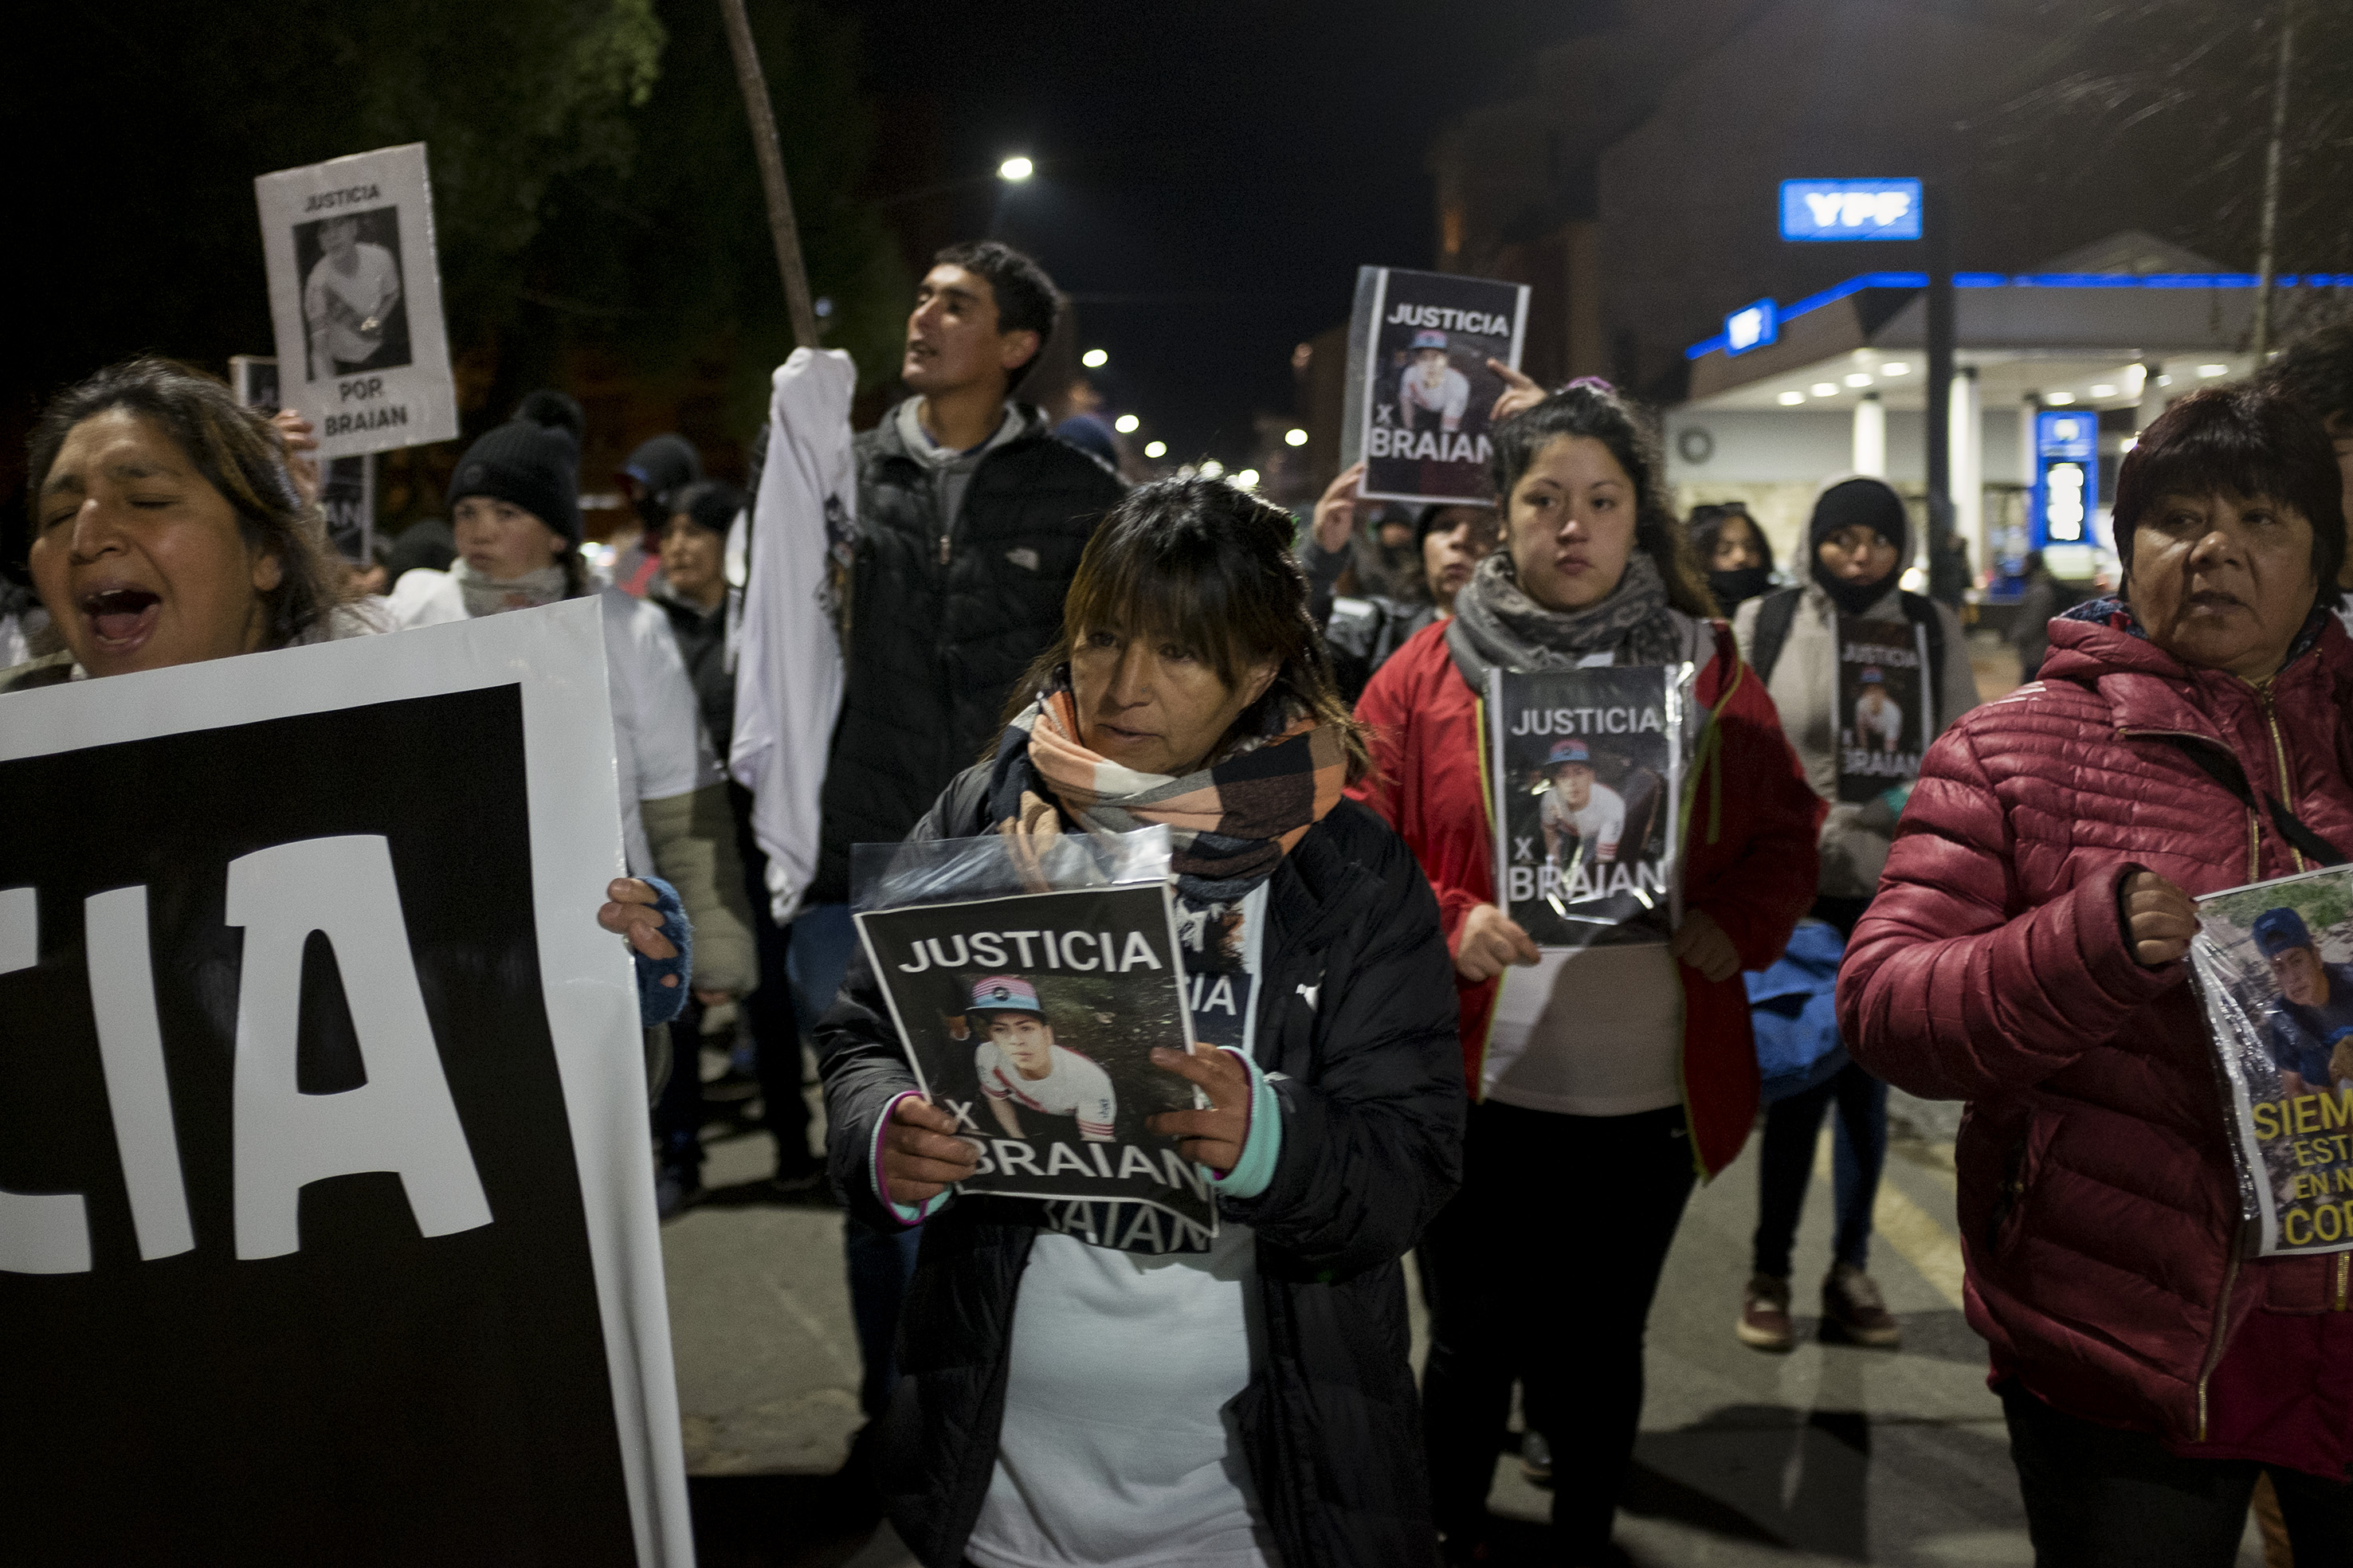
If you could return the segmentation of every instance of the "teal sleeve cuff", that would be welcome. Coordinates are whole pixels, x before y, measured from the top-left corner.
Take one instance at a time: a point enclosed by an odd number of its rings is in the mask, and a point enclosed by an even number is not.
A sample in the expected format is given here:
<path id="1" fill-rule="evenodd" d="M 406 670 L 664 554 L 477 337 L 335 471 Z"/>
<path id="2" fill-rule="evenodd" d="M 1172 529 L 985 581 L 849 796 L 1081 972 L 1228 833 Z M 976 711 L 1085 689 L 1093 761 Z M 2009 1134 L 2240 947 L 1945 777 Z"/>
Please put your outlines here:
<path id="1" fill-rule="evenodd" d="M 892 1199 L 881 1171 L 881 1157 L 884 1135 L 900 1102 L 910 1098 L 922 1098 L 918 1091 L 909 1090 L 892 1099 L 878 1121 L 874 1135 L 870 1143 L 870 1180 L 872 1189 L 902 1227 L 913 1227 L 923 1222 L 946 1202 L 951 1194 L 943 1192 L 917 1205 L 901 1205 Z"/>
<path id="2" fill-rule="evenodd" d="M 1281 1151 L 1282 1131 L 1280 1098 L 1256 1063 L 1240 1051 L 1224 1047 L 1244 1064 L 1252 1084 L 1250 1122 L 1242 1155 L 1236 1166 L 1220 1177 L 1212 1172 L 1211 1185 L 1222 1195 L 1244 1200 L 1261 1196 L 1271 1184 Z"/>

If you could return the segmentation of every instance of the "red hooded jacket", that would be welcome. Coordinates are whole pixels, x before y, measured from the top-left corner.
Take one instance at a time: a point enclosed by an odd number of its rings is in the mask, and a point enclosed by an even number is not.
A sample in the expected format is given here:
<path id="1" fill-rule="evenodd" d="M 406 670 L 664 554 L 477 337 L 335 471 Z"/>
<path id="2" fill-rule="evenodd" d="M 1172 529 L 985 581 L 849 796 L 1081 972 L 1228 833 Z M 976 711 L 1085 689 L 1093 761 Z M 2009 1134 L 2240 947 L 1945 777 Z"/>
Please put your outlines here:
<path id="1" fill-rule="evenodd" d="M 1814 895 L 1818 872 L 1817 834 L 1826 808 L 1807 784 L 1762 682 L 1740 657 L 1728 626 L 1712 622 L 1716 654 L 1698 674 L 1695 699 L 1716 732 L 1717 745 L 1705 749 L 1683 847 L 1685 908 L 1711 914 L 1734 942 L 1744 969 L 1764 970 L 1778 959 Z M 1373 773 L 1349 792 L 1381 814 L 1409 843 L 1437 894 L 1451 952 L 1459 947 L 1463 922 L 1472 907 L 1494 901 L 1495 849 L 1484 773 L 1483 701 L 1456 669 L 1440 621 L 1409 638 L 1377 671 L 1359 701 L 1356 717 L 1373 729 Z M 1759 1081 L 1746 990 L 1739 974 L 1712 984 L 1685 964 L 1680 967 L 1686 1004 L 1682 1079 L 1695 1161 L 1710 1177 L 1736 1157 L 1756 1118 Z M 1470 983 L 1457 974 L 1461 1035 L 1470 1093 L 1481 1097 L 1484 1055 L 1498 988 L 1494 981 Z"/>
<path id="2" fill-rule="evenodd" d="M 2343 1478 L 2353 1385 L 2352 1256 L 2242 1258 L 2235 1175 L 2203 1018 L 2182 963 L 2145 970 L 2130 956 L 2118 908 L 2118 884 L 2137 867 L 2164 874 L 2195 896 L 2309 868 L 2293 848 L 2192 761 L 2185 747 L 2221 748 L 2324 839 L 2353 849 L 2353 793 L 2340 763 L 2353 647 L 2331 616 L 2263 689 L 2220 670 L 2187 668 L 2113 616 L 2054 621 L 2041 681 L 1965 715 L 1927 753 L 1874 902 L 1850 942 L 1839 985 L 1841 1034 L 1865 1068 L 1917 1095 L 1968 1100 L 1957 1151 L 1968 1321 L 1990 1343 L 1994 1371 L 2063 1410 L 2105 1425 L 2155 1431 L 2180 1453 L 2258 1458 Z"/>

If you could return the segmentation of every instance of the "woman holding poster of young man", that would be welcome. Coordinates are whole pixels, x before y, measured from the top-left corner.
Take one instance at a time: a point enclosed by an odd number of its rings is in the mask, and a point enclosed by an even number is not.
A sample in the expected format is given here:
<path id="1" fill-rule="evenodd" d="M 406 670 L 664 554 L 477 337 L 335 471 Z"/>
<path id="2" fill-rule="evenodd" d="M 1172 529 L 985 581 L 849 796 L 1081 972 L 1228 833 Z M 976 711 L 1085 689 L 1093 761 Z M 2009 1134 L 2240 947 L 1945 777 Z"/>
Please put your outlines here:
<path id="1" fill-rule="evenodd" d="M 103 678 L 381 631 L 380 607 L 347 595 L 343 570 L 326 549 L 323 526 L 290 474 L 285 434 L 268 418 L 239 405 L 226 384 L 172 363 L 147 358 L 106 369 L 55 398 L 36 425 L 28 448 L 29 571 L 64 647 L 12 671 L 0 671 L 0 695 L 84 678 Z M 658 965 L 678 958 L 651 884 L 627 877 L 612 882 L 598 921 Z M 666 987 L 647 1007 L 666 1016 L 677 1010 L 680 975 L 640 969 L 641 984 Z"/>
<path id="2" fill-rule="evenodd" d="M 1211 1173 L 1220 1226 L 1206 1240 L 1099 1215 L 1105 1206 L 951 1192 L 977 1164 L 953 1112 L 924 1101 L 866 959 L 858 959 L 819 1034 L 835 1184 L 870 1225 L 925 1230 L 900 1331 L 901 1378 L 879 1439 L 878 1475 L 898 1531 L 929 1566 L 1325 1563 L 1425 1568 L 1434 1538 L 1419 1452 L 1401 1258 L 1457 1183 L 1463 1100 L 1440 913 L 1409 851 L 1378 818 L 1343 794 L 1366 765 L 1362 735 L 1334 692 L 1286 514 L 1223 482 L 1191 479 L 1139 488 L 1112 511 L 1089 542 L 1066 601 L 1063 636 L 1024 680 L 995 757 L 951 784 L 913 839 L 1003 836 L 1026 847 L 1061 833 L 1170 828 L 1187 973 L 1241 1000 L 1238 1043 L 1152 1052 L 1153 1064 L 1199 1088 L 1208 1108 L 1157 1113 L 1147 1123 Z M 1027 982 L 1009 974 L 982 980 L 976 1012 L 1000 1015 Z M 1194 985 L 1196 1035 L 1212 1037 L 1219 1021 Z M 1119 1114 L 1097 1095 L 1098 1122 Z"/>
<path id="3" fill-rule="evenodd" d="M 1470 1111 L 1461 1192 L 1432 1226 L 1418 1254 L 1435 1314 L 1424 1392 L 1426 1451 L 1450 1560 L 1474 1561 L 1484 1539 L 1486 1494 L 1515 1375 L 1523 1383 L 1532 1428 L 1550 1441 L 1556 1544 L 1569 1563 L 1601 1560 L 1641 1411 L 1642 1331 L 1658 1277 L 1695 1173 L 1717 1172 L 1737 1153 L 1757 1112 L 1758 1077 L 1740 971 L 1771 964 L 1812 894 L 1820 807 L 1781 735 L 1771 703 L 1715 611 L 1668 501 L 1655 442 L 1632 408 L 1605 384 L 1588 379 L 1542 399 L 1507 392 L 1522 407 L 1494 431 L 1494 485 L 1504 512 L 1504 547 L 1484 561 L 1457 597 L 1455 620 L 1419 633 L 1373 678 L 1357 712 L 1373 731 L 1376 775 L 1355 789 L 1399 829 L 1436 888 L 1454 962 Z M 1498 906 L 1478 701 L 1489 671 L 1684 664 L 1699 666 L 1694 732 L 1684 738 L 1697 774 L 1681 850 L 1683 916 L 1670 942 L 1541 951 Z M 1498 1022 L 1499 982 L 1529 994 L 1511 1026 Z"/>
<path id="4" fill-rule="evenodd" d="M 2193 897 L 2295 873 L 2353 850 L 2352 646 L 2331 611 L 2347 543 L 2339 478 L 2327 434 L 2308 414 L 2266 392 L 2217 386 L 2179 400 L 2144 431 L 2119 472 L 2113 519 L 2124 590 L 2053 619 L 2039 684 L 1966 714 L 1927 752 L 1871 908 L 1856 926 L 1839 983 L 1840 1032 L 1862 1067 L 1911 1093 L 1969 1101 L 1956 1154 L 1968 1321 L 1989 1343 L 2037 1560 L 2078 1568 L 2220 1568 L 2235 1561 L 2253 1489 L 2267 1471 L 2298 1563 L 2353 1562 L 2353 1254 L 2252 1257 L 2212 1038 L 2184 959 L 2200 921 Z M 2259 952 L 2295 935 L 2266 928 Z"/>

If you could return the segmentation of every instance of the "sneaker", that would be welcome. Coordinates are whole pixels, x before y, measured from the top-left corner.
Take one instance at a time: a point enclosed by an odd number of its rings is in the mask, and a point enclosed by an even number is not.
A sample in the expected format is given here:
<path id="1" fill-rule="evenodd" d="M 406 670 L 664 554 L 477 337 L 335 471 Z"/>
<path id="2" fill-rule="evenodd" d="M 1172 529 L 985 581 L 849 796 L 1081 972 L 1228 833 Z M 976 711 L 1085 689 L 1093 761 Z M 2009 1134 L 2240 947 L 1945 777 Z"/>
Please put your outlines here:
<path id="1" fill-rule="evenodd" d="M 1525 1479 L 1532 1484 L 1541 1487 L 1551 1486 L 1554 1475 L 1552 1457 L 1547 1441 L 1542 1433 L 1530 1429 L 1522 1436 L 1519 1450 L 1520 1467 Z"/>
<path id="2" fill-rule="evenodd" d="M 1835 1265 L 1822 1285 L 1825 1337 L 1834 1332 L 1859 1345 L 1891 1349 L 1901 1344 L 1902 1333 L 1899 1322 L 1886 1309 L 1876 1283 L 1862 1270 L 1842 1264 Z"/>
<path id="3" fill-rule="evenodd" d="M 1736 1324 L 1736 1334 L 1741 1342 L 1752 1348 L 1771 1352 L 1785 1352 L 1794 1348 L 1795 1337 L 1789 1312 L 1790 1289 L 1787 1278 L 1760 1275 L 1753 1276 L 1744 1292 L 1743 1307 Z"/>
<path id="4" fill-rule="evenodd" d="M 658 1174 L 656 1194 L 659 1219 L 668 1221 L 684 1211 L 702 1193 L 699 1171 L 691 1164 L 663 1166 Z"/>

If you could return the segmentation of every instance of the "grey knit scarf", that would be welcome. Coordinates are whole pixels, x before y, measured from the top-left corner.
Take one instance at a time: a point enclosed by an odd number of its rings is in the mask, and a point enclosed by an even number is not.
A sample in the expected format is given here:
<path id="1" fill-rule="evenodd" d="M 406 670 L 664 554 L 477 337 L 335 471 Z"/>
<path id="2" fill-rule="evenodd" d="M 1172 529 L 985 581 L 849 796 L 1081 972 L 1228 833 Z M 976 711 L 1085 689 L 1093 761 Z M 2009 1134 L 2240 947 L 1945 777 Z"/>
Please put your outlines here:
<path id="1" fill-rule="evenodd" d="M 1483 690 L 1487 669 L 1557 670 L 1577 668 L 1585 658 L 1608 651 L 1621 665 L 1662 666 L 1681 659 L 1684 653 L 1670 614 L 1665 586 L 1658 567 L 1647 553 L 1632 552 L 1617 587 L 1600 601 L 1580 611 L 1554 611 L 1538 605 L 1520 585 L 1507 549 L 1488 555 L 1458 595 L 1449 637 L 1450 649 L 1474 689 Z"/>
<path id="2" fill-rule="evenodd" d="M 470 617 L 479 617 L 517 608 L 538 607 L 568 597 L 567 575 L 562 562 L 526 574 L 512 582 L 497 581 L 476 574 L 462 557 L 453 562 L 448 571 L 459 585 Z"/>

